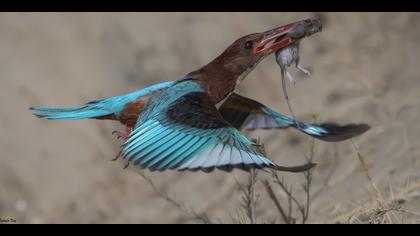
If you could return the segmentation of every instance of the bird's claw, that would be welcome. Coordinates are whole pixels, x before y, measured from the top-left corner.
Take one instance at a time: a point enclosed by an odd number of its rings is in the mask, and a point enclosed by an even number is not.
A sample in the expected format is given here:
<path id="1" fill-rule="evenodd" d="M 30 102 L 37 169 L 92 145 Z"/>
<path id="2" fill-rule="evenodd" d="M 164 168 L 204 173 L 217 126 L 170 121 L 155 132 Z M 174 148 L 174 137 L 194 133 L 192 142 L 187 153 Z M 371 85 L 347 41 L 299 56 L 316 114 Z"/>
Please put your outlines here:
<path id="1" fill-rule="evenodd" d="M 110 161 L 115 161 L 119 159 L 120 156 L 121 158 L 122 150 L 120 150 L 118 154 L 116 155 L 117 156 Z"/>
<path id="2" fill-rule="evenodd" d="M 127 169 L 130 163 L 130 162 L 127 161 L 126 165 L 122 168 L 124 169 Z"/>
<path id="3" fill-rule="evenodd" d="M 123 139 L 123 140 L 127 139 L 128 135 L 127 134 L 120 131 L 114 130 L 112 133 L 112 135 L 116 135 L 117 139 L 120 140 L 118 139 Z"/>
<path id="4" fill-rule="evenodd" d="M 112 135 L 116 135 L 118 140 L 119 139 L 127 140 L 127 139 L 130 134 L 132 130 L 132 128 L 127 126 L 126 125 L 125 132 L 123 132 L 115 130 L 112 133 Z"/>
<path id="5" fill-rule="evenodd" d="M 110 161 L 115 161 L 119 159 L 122 155 L 122 150 L 120 150 L 120 152 L 116 155 L 117 156 Z M 127 162 L 123 168 L 123 169 L 127 169 L 130 163 L 127 159 Z"/>

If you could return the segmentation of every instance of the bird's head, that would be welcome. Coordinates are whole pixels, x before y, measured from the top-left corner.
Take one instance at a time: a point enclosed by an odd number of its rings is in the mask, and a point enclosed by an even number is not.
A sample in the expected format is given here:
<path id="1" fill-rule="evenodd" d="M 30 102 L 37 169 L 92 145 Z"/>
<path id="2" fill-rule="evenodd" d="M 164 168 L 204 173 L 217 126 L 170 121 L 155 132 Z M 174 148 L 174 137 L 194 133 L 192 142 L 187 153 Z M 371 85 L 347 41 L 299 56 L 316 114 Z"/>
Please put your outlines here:
<path id="1" fill-rule="evenodd" d="M 294 42 L 311 35 L 322 30 L 322 25 L 317 19 L 306 19 L 274 28 L 270 30 L 260 33 L 255 33 L 244 36 L 238 39 L 233 43 L 217 58 L 212 62 L 217 64 L 237 73 L 243 78 L 248 73 L 263 59 L 272 53 L 288 46 Z"/>
<path id="2" fill-rule="evenodd" d="M 208 64 L 195 71 L 189 73 L 185 77 L 197 79 L 202 82 L 207 88 L 214 101 L 218 102 L 226 97 L 236 87 L 237 83 L 243 80 L 257 65 L 261 61 L 269 55 L 288 46 L 305 37 L 321 31 L 321 24 L 318 20 L 312 19 L 306 19 L 285 25 L 260 33 L 249 34 L 238 39 L 234 42 L 220 55 Z"/>

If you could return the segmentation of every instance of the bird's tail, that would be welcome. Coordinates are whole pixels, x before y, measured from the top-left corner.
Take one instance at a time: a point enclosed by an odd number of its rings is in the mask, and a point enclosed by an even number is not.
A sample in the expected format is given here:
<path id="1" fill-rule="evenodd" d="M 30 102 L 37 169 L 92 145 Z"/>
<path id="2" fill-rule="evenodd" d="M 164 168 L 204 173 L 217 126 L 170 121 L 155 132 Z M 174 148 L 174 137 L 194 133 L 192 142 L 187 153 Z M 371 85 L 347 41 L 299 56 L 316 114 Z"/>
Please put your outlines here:
<path id="1" fill-rule="evenodd" d="M 132 93 L 89 102 L 81 106 L 59 108 L 61 107 L 46 107 L 38 106 L 29 108 L 35 115 L 41 118 L 52 119 L 67 119 L 74 120 L 78 119 L 95 118 L 106 116 L 114 114 L 119 114 L 124 108 L 126 104 L 134 101 L 145 96 L 147 96 L 154 92 L 156 92 L 167 88 L 171 86 L 176 82 L 170 81 L 168 82 L 158 83 L 140 90 Z"/>
<path id="2" fill-rule="evenodd" d="M 40 118 L 53 119 L 74 119 L 72 120 L 78 119 L 93 118 L 112 114 L 112 112 L 108 110 L 102 108 L 96 104 L 92 103 L 91 104 L 87 104 L 82 106 L 72 107 L 59 108 L 53 107 L 31 107 L 30 110 L 32 110 L 33 114 Z"/>

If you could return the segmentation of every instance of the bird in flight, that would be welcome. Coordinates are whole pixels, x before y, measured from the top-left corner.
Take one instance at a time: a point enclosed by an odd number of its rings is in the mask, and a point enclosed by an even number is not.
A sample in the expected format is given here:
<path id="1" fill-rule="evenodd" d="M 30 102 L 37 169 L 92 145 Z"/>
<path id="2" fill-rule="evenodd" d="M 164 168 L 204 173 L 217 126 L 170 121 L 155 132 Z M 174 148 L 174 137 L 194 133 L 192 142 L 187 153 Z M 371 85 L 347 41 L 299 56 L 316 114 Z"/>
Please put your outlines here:
<path id="1" fill-rule="evenodd" d="M 269 168 L 281 171 L 297 172 L 304 171 L 314 166 L 315 164 L 288 167 L 278 165 L 266 157 L 259 145 L 249 139 L 239 131 L 244 130 L 284 128 L 292 127 L 313 137 L 326 141 L 342 141 L 361 134 L 368 130 L 369 126 L 365 124 L 351 124 L 342 126 L 335 124 L 308 124 L 283 115 L 258 102 L 234 93 L 235 87 L 267 56 L 295 42 L 298 38 L 291 38 L 288 32 L 303 23 L 314 19 L 307 19 L 275 28 L 265 32 L 246 35 L 233 42 L 224 52 L 209 63 L 177 80 L 159 83 L 128 94 L 89 102 L 81 106 L 60 108 L 42 107 L 31 107 L 32 112 L 40 118 L 53 119 L 106 119 L 119 121 L 126 126 L 126 133 L 116 132 L 124 141 L 116 158 L 123 157 L 131 164 L 154 171 L 162 171 L 170 169 L 195 171 L 200 170 L 207 172 L 217 169 L 229 171 L 235 168 L 246 170 L 253 168 Z"/>

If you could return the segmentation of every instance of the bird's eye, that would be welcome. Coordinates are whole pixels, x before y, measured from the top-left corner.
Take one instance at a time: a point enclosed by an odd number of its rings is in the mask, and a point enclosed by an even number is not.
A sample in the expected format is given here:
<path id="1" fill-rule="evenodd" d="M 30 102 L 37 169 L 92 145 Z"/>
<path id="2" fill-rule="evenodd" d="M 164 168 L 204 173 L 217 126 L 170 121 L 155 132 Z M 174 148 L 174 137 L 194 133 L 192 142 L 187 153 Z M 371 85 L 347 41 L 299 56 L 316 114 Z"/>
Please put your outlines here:
<path id="1" fill-rule="evenodd" d="M 250 49 L 254 46 L 253 45 L 252 41 L 247 41 L 244 46 L 245 49 Z"/>

